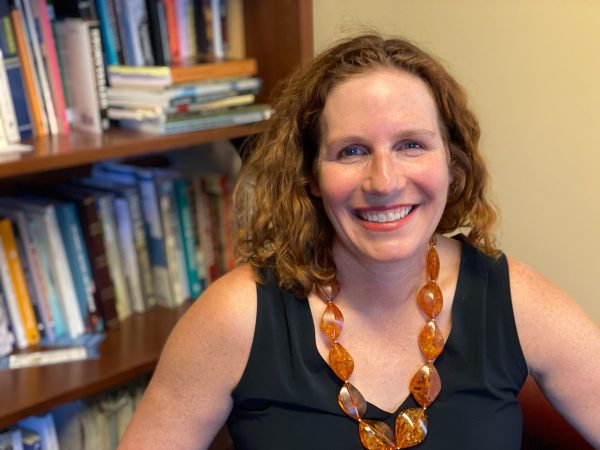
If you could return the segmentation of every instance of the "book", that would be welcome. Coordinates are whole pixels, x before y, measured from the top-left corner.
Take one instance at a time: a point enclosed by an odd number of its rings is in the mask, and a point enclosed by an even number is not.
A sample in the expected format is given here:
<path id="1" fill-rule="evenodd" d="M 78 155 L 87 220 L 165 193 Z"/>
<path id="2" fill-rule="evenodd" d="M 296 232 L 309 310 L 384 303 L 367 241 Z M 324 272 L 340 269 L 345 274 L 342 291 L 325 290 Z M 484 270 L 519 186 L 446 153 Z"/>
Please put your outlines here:
<path id="1" fill-rule="evenodd" d="M 17 51 L 16 40 L 10 16 L 9 0 L 0 0 L 0 48 L 3 53 L 10 91 L 15 110 L 18 127 L 21 139 L 24 139 L 32 135 L 33 130 L 29 110 L 27 95 L 23 77 L 21 61 Z"/>
<path id="2" fill-rule="evenodd" d="M 154 59 L 151 48 L 145 0 L 127 0 L 122 2 L 123 14 L 122 21 L 124 25 L 127 46 L 130 52 L 130 63 L 135 66 L 154 65 Z"/>
<path id="3" fill-rule="evenodd" d="M 229 60 L 214 62 L 198 63 L 194 61 L 182 62 L 169 66 L 144 66 L 138 67 L 125 65 L 121 66 L 111 66 L 107 67 L 109 84 L 113 87 L 133 87 L 137 86 L 147 87 L 164 88 L 183 83 L 188 83 L 225 78 L 246 78 L 255 76 L 257 72 L 256 60 L 248 58 L 249 59 Z"/>
<path id="4" fill-rule="evenodd" d="M 156 65 L 161 66 L 168 66 L 171 62 L 171 58 L 169 48 L 169 37 L 167 33 L 165 14 L 165 8 L 164 3 L 160 0 L 146 0 L 146 6 L 148 19 L 149 33 L 154 60 Z"/>
<path id="5" fill-rule="evenodd" d="M 102 325 L 100 314 L 97 308 L 94 296 L 96 288 L 92 275 L 90 262 L 87 249 L 84 240 L 83 233 L 75 205 L 73 202 L 56 201 L 55 207 L 59 229 L 65 245 L 65 250 L 78 300 L 81 314 L 87 332 L 101 331 Z"/>
<path id="6" fill-rule="evenodd" d="M 14 104 L 11 95 L 2 95 L 0 98 L 0 119 L 3 133 L 5 137 L 4 145 L 17 142 L 20 140 L 20 134 Z M 3 52 L 0 45 L 0 92 L 11 93 L 6 65 L 5 65 Z"/>
<path id="7" fill-rule="evenodd" d="M 48 7 L 47 0 L 27 0 L 31 2 L 31 9 L 34 21 L 39 29 L 40 42 L 40 46 L 47 77 L 59 134 L 69 134 L 70 130 L 70 126 L 67 114 L 64 90 L 60 70 L 54 35 L 50 18 L 48 14 Z"/>
<path id="8" fill-rule="evenodd" d="M 21 420 L 18 422 L 18 426 L 32 430 L 39 435 L 43 444 L 43 450 L 59 450 L 58 438 L 53 418 L 51 413 L 48 413 L 40 416 L 31 416 Z"/>
<path id="9" fill-rule="evenodd" d="M 85 328 L 75 288 L 72 274 L 70 270 L 63 239 L 60 232 L 54 204 L 46 199 L 31 196 L 7 199 L 22 209 L 29 220 L 38 221 L 34 231 L 43 235 L 43 239 L 47 245 L 48 257 L 51 262 L 50 267 L 53 272 L 53 277 L 56 282 L 58 294 L 68 331 L 68 335 L 72 338 L 76 338 L 85 332 Z"/>
<path id="10" fill-rule="evenodd" d="M 14 336 L 11 330 L 9 312 L 6 303 L 4 295 L 1 288 L 2 287 L 0 282 L 0 357 L 3 357 L 9 354 L 13 351 L 14 343 Z"/>
<path id="11" fill-rule="evenodd" d="M 87 20 L 71 18 L 56 22 L 55 26 L 57 37 L 57 44 L 61 49 L 60 53 L 64 59 L 63 66 L 65 73 L 65 88 L 68 92 L 69 104 L 72 115 L 72 125 L 84 131 L 95 133 L 101 133 L 109 127 L 109 121 L 106 115 L 108 104 L 106 94 L 106 77 L 103 58 L 100 30 L 97 22 Z"/>
<path id="12" fill-rule="evenodd" d="M 41 93 L 34 66 L 32 54 L 27 38 L 22 16 L 18 7 L 12 7 L 10 11 L 10 16 L 19 57 L 21 62 L 21 66 L 25 91 L 34 134 L 37 136 L 44 136 L 48 133 L 47 124 L 47 120 L 42 102 Z"/>
<path id="13" fill-rule="evenodd" d="M 139 120 L 155 119 L 159 120 L 168 121 L 169 119 L 186 118 L 182 116 L 191 113 L 202 113 L 232 107 L 254 104 L 255 94 L 243 94 L 230 97 L 221 98 L 216 100 L 197 103 L 189 103 L 165 107 L 137 107 L 109 106 L 107 113 L 110 118 L 116 120 L 124 119 Z"/>
<path id="14" fill-rule="evenodd" d="M 141 206 L 140 196 L 136 186 L 128 185 L 115 182 L 108 179 L 103 179 L 90 177 L 79 179 L 77 183 L 84 186 L 113 193 L 116 198 L 122 198 L 127 204 L 130 213 L 134 245 L 136 253 L 135 260 L 139 270 L 142 290 L 142 296 L 144 300 L 144 309 L 148 309 L 154 306 L 156 303 L 155 293 L 146 234 Z"/>
<path id="15" fill-rule="evenodd" d="M 266 120 L 271 116 L 271 109 L 269 105 L 257 104 L 248 106 L 225 110 L 220 110 L 213 114 L 207 114 L 184 119 L 171 121 L 155 120 L 148 120 L 136 121 L 127 119 L 118 121 L 121 127 L 127 128 L 152 134 L 167 135 L 188 132 L 224 127 L 254 123 Z"/>
<path id="16" fill-rule="evenodd" d="M 36 344 L 40 341 L 40 336 L 30 296 L 26 286 L 22 263 L 20 259 L 11 221 L 7 217 L 0 219 L 0 239 L 4 254 L 2 258 L 2 263 L 7 264 L 10 277 L 10 281 L 3 277 L 2 282 L 8 303 L 16 300 L 20 318 L 25 334 L 28 346 Z"/>
<path id="17" fill-rule="evenodd" d="M 144 169 L 117 163 L 104 162 L 95 164 L 92 169 L 92 176 L 99 178 L 110 179 L 116 182 L 138 187 L 148 244 L 148 248 L 152 270 L 157 304 L 169 307 L 175 306 L 175 298 L 173 294 L 167 261 L 167 254 L 165 244 L 165 239 L 158 194 L 152 171 L 148 169 Z"/>
<path id="18" fill-rule="evenodd" d="M 179 45 L 179 52 L 181 60 L 185 60 L 196 56 L 195 45 L 195 41 L 193 45 L 190 36 L 190 19 L 194 17 L 190 2 L 189 0 L 174 0 L 177 25 L 177 37 Z"/>
<path id="19" fill-rule="evenodd" d="M 178 17 L 176 7 L 176 0 L 162 0 L 165 17 L 165 23 L 167 31 L 168 43 L 171 63 L 178 63 L 182 60 L 179 40 L 178 27 Z"/>
<path id="20" fill-rule="evenodd" d="M 111 329 L 118 326 L 118 316 L 116 306 L 116 296 L 114 283 L 110 273 L 102 225 L 97 208 L 96 199 L 92 193 L 84 191 L 78 186 L 60 186 L 59 193 L 71 198 L 76 206 L 81 225 L 86 248 L 88 252 L 92 276 L 95 284 L 94 299 L 97 309 L 100 313 L 105 329 Z"/>
<path id="21" fill-rule="evenodd" d="M 41 95 L 41 102 L 43 106 L 49 133 L 54 135 L 58 134 L 59 130 L 57 118 L 55 111 L 54 101 L 51 94 L 49 82 L 46 69 L 46 64 L 42 55 L 41 46 L 40 26 L 39 19 L 36 25 L 32 5 L 32 0 L 16 0 L 15 2 L 21 13 L 25 28 L 27 40 L 30 46 L 33 64 Z"/>
<path id="22" fill-rule="evenodd" d="M 176 201 L 177 212 L 179 220 L 180 234 L 182 238 L 185 268 L 187 275 L 188 289 L 190 298 L 195 299 L 199 296 L 202 290 L 202 285 L 198 269 L 198 263 L 196 251 L 197 247 L 197 236 L 193 225 L 192 212 L 189 195 L 189 182 L 181 177 L 174 179 L 174 190 Z"/>
<path id="23" fill-rule="evenodd" d="M 20 427 L 21 432 L 22 436 L 23 450 L 43 450 L 43 444 L 40 435 L 36 432 L 27 428 Z"/>
<path id="24" fill-rule="evenodd" d="M 51 310 L 48 289 L 42 271 L 42 267 L 39 256 L 39 252 L 34 243 L 24 213 L 18 209 L 10 208 L 0 205 L 0 214 L 10 219 L 13 225 L 13 231 L 17 245 L 19 256 L 23 264 L 23 270 L 27 287 L 31 300 L 35 315 L 38 320 L 38 327 L 41 337 L 46 341 L 52 341 L 56 338 L 54 321 Z"/>
<path id="25" fill-rule="evenodd" d="M 204 268 L 203 274 L 206 286 L 217 279 L 219 274 L 217 268 L 215 247 L 217 238 L 217 230 L 213 229 L 213 222 L 211 218 L 210 199 L 202 177 L 198 176 L 192 180 L 195 204 L 197 226 L 199 232 L 198 234 L 202 251 L 200 262 L 200 267 Z"/>
<path id="26" fill-rule="evenodd" d="M 104 51 L 105 65 L 115 65 L 122 62 L 119 56 L 120 48 L 120 41 L 118 35 L 118 31 L 116 27 L 116 17 L 114 11 L 114 3 L 110 0 L 96 0 L 96 10 L 101 33 L 102 43 Z"/>
<path id="27" fill-rule="evenodd" d="M 126 282 L 128 287 L 132 310 L 135 312 L 145 312 L 145 304 L 143 295 L 139 265 L 137 259 L 137 254 L 135 246 L 133 226 L 129 205 L 126 199 L 117 197 L 114 201 L 115 214 L 119 241 L 122 252 L 124 273 Z"/>

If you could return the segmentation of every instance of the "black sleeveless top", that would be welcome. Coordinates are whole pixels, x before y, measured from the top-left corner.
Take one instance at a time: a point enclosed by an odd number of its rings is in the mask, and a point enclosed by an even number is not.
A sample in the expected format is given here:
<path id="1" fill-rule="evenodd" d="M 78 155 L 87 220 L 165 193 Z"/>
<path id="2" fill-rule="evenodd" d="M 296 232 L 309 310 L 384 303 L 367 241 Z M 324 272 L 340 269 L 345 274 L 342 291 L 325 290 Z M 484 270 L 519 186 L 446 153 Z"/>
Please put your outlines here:
<path id="1" fill-rule="evenodd" d="M 427 411 L 429 428 L 425 441 L 414 449 L 471 449 L 502 450 L 519 449 L 521 445 L 522 417 L 517 395 L 527 375 L 527 366 L 519 344 L 512 308 L 506 257 L 490 258 L 463 241 L 460 269 L 452 310 L 452 328 L 443 352 L 435 362 L 442 381 L 442 392 Z M 227 423 L 237 450 L 362 450 L 357 423 L 342 412 L 337 403 L 337 396 L 341 383 L 317 351 L 314 327 L 308 301 L 278 288 L 276 280 L 271 277 L 263 284 L 257 285 L 258 303 L 256 327 L 249 360 L 240 382 L 233 393 L 234 405 Z M 396 413 L 408 407 L 419 407 L 410 395 L 395 413 L 390 414 L 369 403 L 364 418 L 385 421 L 393 430 Z"/>

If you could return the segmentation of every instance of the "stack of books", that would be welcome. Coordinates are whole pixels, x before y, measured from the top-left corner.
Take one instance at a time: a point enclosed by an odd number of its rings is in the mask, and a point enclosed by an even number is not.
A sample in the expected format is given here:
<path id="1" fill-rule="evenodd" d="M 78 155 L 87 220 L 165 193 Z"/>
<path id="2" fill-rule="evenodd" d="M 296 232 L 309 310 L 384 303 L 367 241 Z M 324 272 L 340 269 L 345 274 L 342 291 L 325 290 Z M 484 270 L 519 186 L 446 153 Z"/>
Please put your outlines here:
<path id="1" fill-rule="evenodd" d="M 252 60 L 237 60 L 215 64 L 193 65 L 183 65 L 172 67 L 108 66 L 108 78 L 110 86 L 107 93 L 108 105 L 108 117 L 119 122 L 121 127 L 157 134 L 172 134 L 258 122 L 270 118 L 271 108 L 265 104 L 255 104 L 255 97 L 261 86 L 261 80 L 256 77 L 256 63 Z"/>

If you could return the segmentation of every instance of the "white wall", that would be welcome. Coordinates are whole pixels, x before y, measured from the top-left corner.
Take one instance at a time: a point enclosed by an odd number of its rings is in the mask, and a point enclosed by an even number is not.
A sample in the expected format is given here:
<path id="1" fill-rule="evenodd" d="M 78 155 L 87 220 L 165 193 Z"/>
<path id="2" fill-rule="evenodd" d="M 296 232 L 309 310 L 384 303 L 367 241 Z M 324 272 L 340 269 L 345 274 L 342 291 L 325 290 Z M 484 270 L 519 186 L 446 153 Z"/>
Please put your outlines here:
<path id="1" fill-rule="evenodd" d="M 315 48 L 319 51 L 336 39 L 368 27 L 410 38 L 444 60 L 451 71 L 467 89 L 482 126 L 482 148 L 492 174 L 494 195 L 501 210 L 500 245 L 505 252 L 531 265 L 571 295 L 600 324 L 600 240 L 598 232 L 600 223 L 600 2 L 589 0 L 371 0 L 319 0 L 313 2 Z"/>

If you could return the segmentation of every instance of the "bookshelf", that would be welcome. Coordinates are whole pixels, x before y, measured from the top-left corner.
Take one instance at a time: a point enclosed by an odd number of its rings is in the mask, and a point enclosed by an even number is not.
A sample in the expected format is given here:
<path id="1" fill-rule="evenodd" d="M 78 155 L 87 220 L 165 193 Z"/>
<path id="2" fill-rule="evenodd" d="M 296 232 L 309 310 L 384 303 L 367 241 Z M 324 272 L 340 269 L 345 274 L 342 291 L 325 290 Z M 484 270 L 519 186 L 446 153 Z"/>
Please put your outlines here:
<path id="1" fill-rule="evenodd" d="M 122 383 L 151 372 L 157 363 L 162 347 L 173 326 L 185 310 L 185 306 L 175 309 L 155 308 L 145 314 L 135 314 L 121 322 L 118 329 L 109 331 L 100 346 L 100 359 L 0 372 L 0 429 L 30 415 L 44 413 L 63 403 L 105 391 Z M 232 127 L 167 136 L 153 136 L 131 131 L 113 128 L 101 135 L 88 134 L 73 130 L 69 136 L 53 136 L 31 140 L 35 150 L 19 161 L 0 164 L 0 195 L 17 186 L 16 182 L 42 175 L 50 179 L 64 177 L 97 161 L 163 152 L 217 140 L 240 138 L 261 132 L 261 124 Z M 267 101 L 277 83 L 295 68 L 312 58 L 312 0 L 244 0 L 245 43 L 247 57 L 256 59 L 258 74 L 264 81 L 260 101 Z"/>

